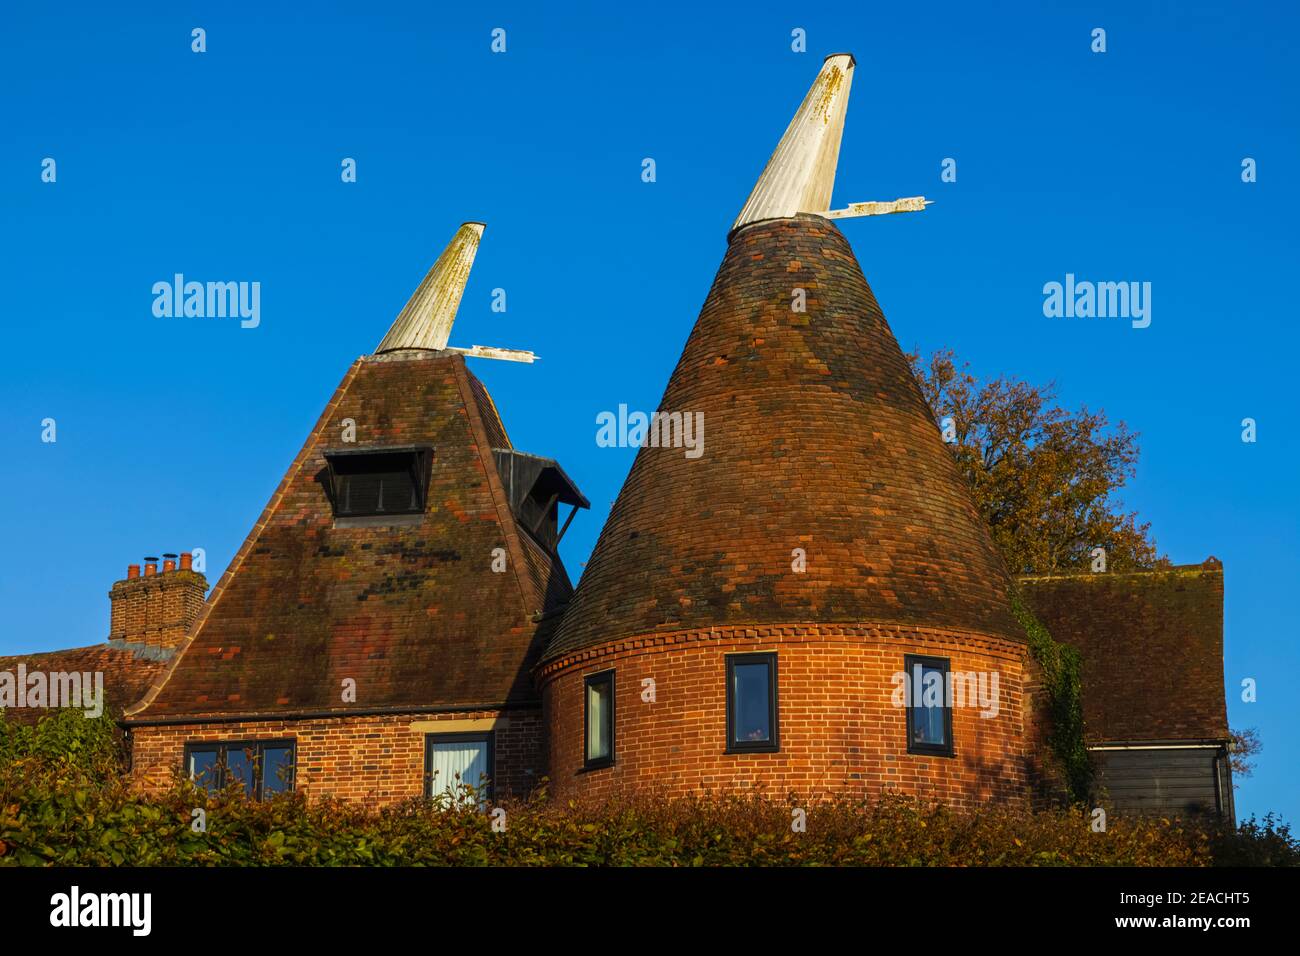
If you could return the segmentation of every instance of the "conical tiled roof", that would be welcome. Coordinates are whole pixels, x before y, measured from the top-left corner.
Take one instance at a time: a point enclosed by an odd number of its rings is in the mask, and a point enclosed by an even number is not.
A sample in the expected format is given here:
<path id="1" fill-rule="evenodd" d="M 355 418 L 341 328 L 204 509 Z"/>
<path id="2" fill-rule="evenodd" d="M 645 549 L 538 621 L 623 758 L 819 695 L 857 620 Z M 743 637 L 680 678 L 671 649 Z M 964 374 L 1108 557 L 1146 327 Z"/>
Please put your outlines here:
<path id="1" fill-rule="evenodd" d="M 758 221 L 733 232 L 724 261 L 664 394 L 660 411 L 704 413 L 704 453 L 689 459 L 681 448 L 645 447 L 639 451 L 546 658 L 658 631 L 753 623 L 844 622 L 944 626 L 1024 639 L 1009 613 L 1006 572 L 904 358 L 846 240 L 831 222 L 816 215 Z M 795 289 L 805 289 L 807 312 L 792 311 Z M 794 571 L 795 548 L 806 553 L 806 570 Z"/>

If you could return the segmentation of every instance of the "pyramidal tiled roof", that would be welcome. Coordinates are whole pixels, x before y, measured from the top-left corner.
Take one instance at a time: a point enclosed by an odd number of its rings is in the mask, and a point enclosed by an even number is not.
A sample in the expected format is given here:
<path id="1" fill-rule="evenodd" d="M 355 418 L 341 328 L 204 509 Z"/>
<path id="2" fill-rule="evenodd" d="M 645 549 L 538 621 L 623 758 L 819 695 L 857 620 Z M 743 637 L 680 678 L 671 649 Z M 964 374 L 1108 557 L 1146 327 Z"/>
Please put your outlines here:
<path id="1" fill-rule="evenodd" d="M 462 356 L 434 351 L 359 359 L 351 368 L 259 520 L 210 597 L 207 609 L 165 676 L 128 716 L 143 721 L 167 717 L 300 711 L 355 711 L 496 705 L 536 699 L 528 674 L 543 641 L 532 618 L 566 600 L 571 589 L 561 563 L 528 537 L 511 511 L 491 450 L 506 440 L 504 428 Z M 345 418 L 357 422 L 367 444 L 433 447 L 426 511 L 410 526 L 336 527 L 323 478 L 326 450 L 336 449 Z M 493 550 L 506 549 L 507 572 L 492 571 Z M 342 701 L 343 680 L 356 681 L 356 702 Z"/>
<path id="2" fill-rule="evenodd" d="M 433 298 L 414 295 L 375 354 L 357 360 L 345 377 L 167 670 L 127 717 L 137 722 L 243 715 L 494 707 L 538 699 L 529 674 L 572 587 L 558 558 L 516 516 L 518 488 L 506 489 L 497 461 L 513 448 L 488 391 L 467 369 L 464 354 L 435 347 L 445 341 L 468 270 L 481 227 L 462 227 L 430 275 L 455 259 L 455 277 Z M 329 454 L 384 449 L 431 449 L 424 513 L 399 519 L 336 521 L 329 495 Z M 563 499 L 587 503 L 570 484 Z M 345 680 L 355 684 L 355 700 L 344 700 Z M 356 430 L 351 444 L 342 438 L 349 421 Z M 556 474 L 562 471 L 547 459 L 536 459 Z"/>
<path id="3" fill-rule="evenodd" d="M 659 631 L 754 623 L 882 623 L 955 627 L 1024 640 L 1009 611 L 1007 574 L 914 378 L 847 241 L 831 221 L 808 207 L 828 205 L 853 60 L 831 57 L 825 65 L 733 228 L 724 260 L 659 405 L 660 412 L 704 415 L 704 454 L 689 458 L 681 447 L 644 447 L 639 451 L 546 657 Z M 805 311 L 796 310 L 797 290 L 801 289 Z"/>

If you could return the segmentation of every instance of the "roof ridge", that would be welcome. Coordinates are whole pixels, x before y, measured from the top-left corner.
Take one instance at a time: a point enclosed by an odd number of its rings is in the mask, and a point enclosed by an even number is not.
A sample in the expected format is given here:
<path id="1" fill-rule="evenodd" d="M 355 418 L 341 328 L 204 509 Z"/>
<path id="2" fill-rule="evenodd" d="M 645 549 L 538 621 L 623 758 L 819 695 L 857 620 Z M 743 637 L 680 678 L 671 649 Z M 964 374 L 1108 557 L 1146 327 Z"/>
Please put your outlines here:
<path id="1" fill-rule="evenodd" d="M 470 382 L 472 376 L 463 357 L 457 356 L 455 377 L 467 410 L 475 451 L 486 478 L 506 541 L 507 547 L 511 549 L 510 562 L 520 593 L 523 612 L 526 618 L 541 608 L 528 608 L 528 590 L 524 584 L 525 555 L 519 526 L 501 480 L 475 391 Z M 534 599 L 540 602 L 544 595 L 534 595 Z"/>
<path id="2" fill-rule="evenodd" d="M 1047 572 L 1032 572 L 1013 575 L 1017 582 L 1044 580 L 1089 578 L 1104 579 L 1110 577 L 1136 576 L 1177 573 L 1182 574 L 1213 573 L 1223 574 L 1224 570 L 1223 563 L 1214 557 L 1204 562 L 1117 570 L 1109 570 L 1102 572 L 1094 572 L 1088 569 L 1078 569 Z"/>

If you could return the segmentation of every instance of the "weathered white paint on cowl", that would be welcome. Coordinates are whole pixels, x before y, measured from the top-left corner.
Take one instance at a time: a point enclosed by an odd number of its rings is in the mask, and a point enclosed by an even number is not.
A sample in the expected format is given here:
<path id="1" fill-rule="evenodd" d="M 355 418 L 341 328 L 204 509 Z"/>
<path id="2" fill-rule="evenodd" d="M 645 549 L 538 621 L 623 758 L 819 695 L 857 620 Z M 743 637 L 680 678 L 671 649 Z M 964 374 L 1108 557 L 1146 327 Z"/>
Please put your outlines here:
<path id="1" fill-rule="evenodd" d="M 478 222 L 468 222 L 461 225 L 446 248 L 428 272 L 397 317 L 375 352 L 379 353 L 401 349 L 420 349 L 443 350 L 446 346 L 485 226 Z"/>
<path id="2" fill-rule="evenodd" d="M 783 135 L 732 228 L 761 220 L 792 217 L 800 213 L 824 214 L 830 206 L 855 61 L 851 54 L 836 54 L 827 57 L 817 77 Z"/>
<path id="3" fill-rule="evenodd" d="M 888 202 L 874 201 L 851 203 L 847 208 L 827 211 L 821 214 L 831 219 L 893 214 L 904 212 L 924 211 L 925 207 L 933 203 L 922 196 L 902 198 Z"/>
<path id="4" fill-rule="evenodd" d="M 447 346 L 445 350 L 470 357 L 485 358 L 526 363 L 531 363 L 541 358 L 531 351 L 474 345 L 468 348 Z"/>

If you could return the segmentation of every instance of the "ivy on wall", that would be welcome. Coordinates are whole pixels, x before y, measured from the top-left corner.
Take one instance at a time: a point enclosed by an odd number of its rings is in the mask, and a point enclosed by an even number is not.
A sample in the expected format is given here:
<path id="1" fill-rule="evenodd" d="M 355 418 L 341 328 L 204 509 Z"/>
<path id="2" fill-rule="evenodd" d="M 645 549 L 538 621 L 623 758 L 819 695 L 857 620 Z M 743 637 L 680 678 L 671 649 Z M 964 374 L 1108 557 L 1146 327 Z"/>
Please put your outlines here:
<path id="1" fill-rule="evenodd" d="M 1082 701 L 1080 657 L 1076 649 L 1056 641 L 1025 603 L 1017 588 L 1010 593 L 1012 611 L 1028 636 L 1031 652 L 1042 669 L 1048 714 L 1051 726 L 1047 742 L 1052 755 L 1060 767 L 1070 799 L 1078 804 L 1089 799 L 1093 779 L 1093 768 L 1085 745 Z"/>

